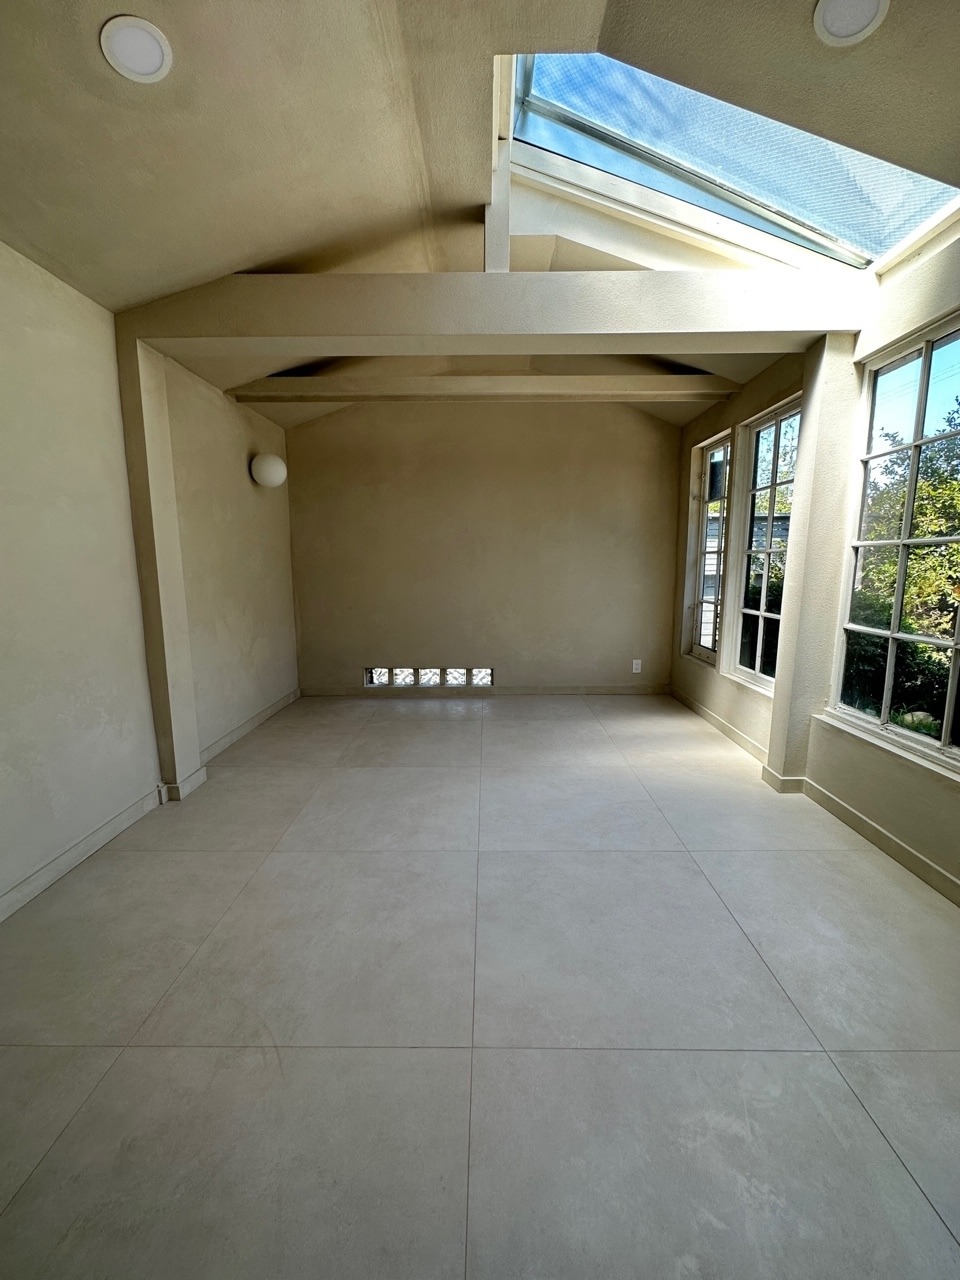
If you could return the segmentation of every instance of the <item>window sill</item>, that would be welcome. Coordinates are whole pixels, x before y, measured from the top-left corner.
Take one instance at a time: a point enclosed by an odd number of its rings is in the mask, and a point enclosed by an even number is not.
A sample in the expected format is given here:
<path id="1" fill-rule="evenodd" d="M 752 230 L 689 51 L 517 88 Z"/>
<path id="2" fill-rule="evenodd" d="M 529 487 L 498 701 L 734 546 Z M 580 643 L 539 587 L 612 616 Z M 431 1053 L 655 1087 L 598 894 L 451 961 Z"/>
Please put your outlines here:
<path id="1" fill-rule="evenodd" d="M 902 731 L 873 723 L 867 718 L 841 708 L 827 708 L 824 713 L 813 718 L 846 732 L 907 761 L 932 769 L 953 782 L 960 782 L 960 751 L 915 743 L 906 738 Z"/>
<path id="2" fill-rule="evenodd" d="M 775 682 L 771 679 L 761 676 L 752 678 L 748 672 L 738 669 L 728 670 L 724 669 L 718 672 L 728 679 L 746 688 L 770 699 L 774 698 Z"/>
<path id="3" fill-rule="evenodd" d="M 692 649 L 681 656 L 692 659 L 705 665 L 717 669 L 717 655 L 710 651 L 704 650 Z"/>

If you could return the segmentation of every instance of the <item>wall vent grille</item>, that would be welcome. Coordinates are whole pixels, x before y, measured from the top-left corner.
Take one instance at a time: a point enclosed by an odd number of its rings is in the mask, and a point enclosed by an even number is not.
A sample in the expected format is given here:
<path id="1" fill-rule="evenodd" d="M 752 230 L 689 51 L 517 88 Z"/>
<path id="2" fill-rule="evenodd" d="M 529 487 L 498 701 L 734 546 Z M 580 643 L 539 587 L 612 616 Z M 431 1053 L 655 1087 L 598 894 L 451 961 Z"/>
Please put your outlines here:
<path id="1" fill-rule="evenodd" d="M 493 668 L 449 668 L 377 667 L 364 669 L 364 686 L 370 688 L 469 687 L 491 687 L 494 682 Z"/>

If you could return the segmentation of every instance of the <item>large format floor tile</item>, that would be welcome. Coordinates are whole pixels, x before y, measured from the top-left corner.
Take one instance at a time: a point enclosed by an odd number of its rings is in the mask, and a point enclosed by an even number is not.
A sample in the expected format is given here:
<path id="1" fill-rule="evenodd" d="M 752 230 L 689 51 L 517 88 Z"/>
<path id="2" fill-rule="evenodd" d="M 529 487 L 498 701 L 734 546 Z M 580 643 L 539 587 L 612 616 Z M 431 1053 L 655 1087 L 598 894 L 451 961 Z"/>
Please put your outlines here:
<path id="1" fill-rule="evenodd" d="M 378 768 L 339 768 L 326 770 L 312 799 L 278 844 L 280 850 L 297 851 L 477 850 L 480 769 L 453 767 L 382 767 Z"/>
<path id="2" fill-rule="evenodd" d="M 826 1056 L 813 1053 L 717 1053 L 476 1050 L 474 1057 L 471 1137 L 469 1279 L 486 1280 L 525 1276 L 565 1280 L 695 1276 L 731 1280 L 946 1280 L 958 1274 L 960 1249 Z"/>
<path id="3" fill-rule="evenodd" d="M 509 851 L 592 850 L 678 850 L 684 847 L 631 770 L 625 766 L 595 767 L 570 767 L 483 768 L 480 849 Z"/>
<path id="4" fill-rule="evenodd" d="M 174 1277 L 209 1280 L 299 1280 L 312 1275 L 348 1280 L 452 1280 L 463 1275 L 469 1052 L 454 1050 L 320 1050 L 130 1049 L 124 1053 L 0 1220 L 0 1253 L 6 1273 L 17 1280 L 170 1280 Z"/>
<path id="5" fill-rule="evenodd" d="M 211 766 L 290 766 L 296 768 L 315 768 L 337 764 L 345 749 L 362 730 L 365 721 L 350 719 L 338 720 L 302 715 L 298 718 L 279 722 L 273 718 L 246 735 L 210 761 Z"/>
<path id="6" fill-rule="evenodd" d="M 348 725 L 365 723 L 373 715 L 376 708 L 374 700 L 366 697 L 304 696 L 297 699 L 272 717 L 267 723 L 272 724 L 310 722 Z"/>
<path id="7" fill-rule="evenodd" d="M 834 1055 L 837 1066 L 953 1233 L 960 1239 L 960 1052 L 842 1052 Z"/>
<path id="8" fill-rule="evenodd" d="M 317 768 L 208 767 L 208 781 L 182 801 L 169 803 L 151 812 L 116 837 L 106 848 L 145 851 L 174 850 L 270 851 L 313 793 L 322 775 Z"/>
<path id="9" fill-rule="evenodd" d="M 668 697 L 479 697 L 477 689 L 461 698 L 300 698 L 222 754 L 197 793 L 146 817 L 0 926 L 0 1274 L 15 1280 L 422 1277 L 529 1280 L 709 1277 L 713 1280 L 933 1280 L 960 1275 L 960 1250 L 943 1223 L 959 1231 L 960 912 L 802 796 L 778 796 L 761 782 L 758 762 Z"/>
<path id="10" fill-rule="evenodd" d="M 179 853 L 143 855 L 102 850 L 18 911 L 0 927 L 0 1044 L 126 1044 L 263 860 L 265 854 Z"/>
<path id="11" fill-rule="evenodd" d="M 536 766 L 556 765 L 623 766 L 623 757 L 601 725 L 594 720 L 560 719 L 549 721 L 504 718 L 500 720 L 495 719 L 484 725 L 482 762 L 485 767 Z"/>
<path id="12" fill-rule="evenodd" d="M 0 1047 L 0 1213 L 117 1057 L 119 1048 L 25 1047 Z"/>
<path id="13" fill-rule="evenodd" d="M 475 1038 L 480 1045 L 654 1048 L 817 1048 L 815 1039 L 688 854 L 483 853 L 480 862 L 478 915 Z"/>
<path id="14" fill-rule="evenodd" d="M 478 766 L 480 762 L 482 726 L 480 717 L 451 718 L 433 717 L 416 720 L 408 716 L 391 721 L 377 720 L 363 727 L 342 753 L 340 763 L 344 766 L 376 767 L 383 766 Z"/>
<path id="15" fill-rule="evenodd" d="M 378 723 L 388 723 L 398 720 L 419 722 L 425 720 L 436 720 L 457 722 L 481 717 L 483 710 L 483 698 L 475 696 L 453 697 L 382 697 L 372 694 L 368 700 L 372 708 L 372 720 Z"/>
<path id="16" fill-rule="evenodd" d="M 960 950 L 960 910 L 879 851 L 847 850 L 843 852 L 696 854 L 696 859 L 827 1049 L 960 1049 L 960 984 L 957 979 Z"/>
<path id="17" fill-rule="evenodd" d="M 141 1044 L 196 1045 L 470 1045 L 472 1015 L 477 853 L 393 853 L 385 854 L 274 854 L 252 880 L 149 1019 L 136 1041 Z"/>
<path id="18" fill-rule="evenodd" d="M 697 721 L 705 731 L 712 729 L 706 722 L 668 695 L 588 695 L 585 699 L 586 704 L 599 721 L 610 726 L 654 726 L 662 724 Z"/>
<path id="19" fill-rule="evenodd" d="M 596 720 L 585 699 L 578 695 L 495 695 L 484 699 L 483 714 L 488 721 L 512 720 L 535 721 L 573 720 L 578 719 L 589 721 Z"/>
<path id="20" fill-rule="evenodd" d="M 665 770 L 660 762 L 648 767 L 636 764 L 637 775 L 689 850 L 711 851 L 753 849 L 794 850 L 867 849 L 871 847 L 861 836 L 807 797 L 799 794 L 779 794 L 760 780 L 758 766 L 747 769 L 734 760 L 728 770 L 715 761 L 691 760 L 676 769 Z"/>

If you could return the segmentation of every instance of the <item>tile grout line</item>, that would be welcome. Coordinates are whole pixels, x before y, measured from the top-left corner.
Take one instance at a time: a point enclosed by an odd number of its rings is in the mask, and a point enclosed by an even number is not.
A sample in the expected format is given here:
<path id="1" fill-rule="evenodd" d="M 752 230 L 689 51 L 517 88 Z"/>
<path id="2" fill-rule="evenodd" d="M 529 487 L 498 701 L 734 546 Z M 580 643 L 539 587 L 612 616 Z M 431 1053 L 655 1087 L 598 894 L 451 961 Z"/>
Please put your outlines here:
<path id="1" fill-rule="evenodd" d="M 652 801 L 675 834 L 689 857 L 740 931 L 819 1046 L 826 1059 L 830 1062 L 840 1079 L 855 1099 L 897 1160 L 952 1239 L 960 1245 L 960 1240 L 951 1229 L 902 1158 L 890 1139 L 880 1126 L 848 1080 L 831 1052 L 825 1046 L 743 926 L 686 844 L 672 826 L 653 796 L 648 792 Z M 622 752 L 625 763 L 629 764 Z M 799 1050 L 793 1052 L 812 1052 Z"/>
<path id="2" fill-rule="evenodd" d="M 70 1046 L 68 1047 L 111 1048 L 116 1050 L 114 1057 L 94 1083 L 75 1109 L 6 1202 L 0 1206 L 0 1219 L 5 1214 L 25 1188 L 80 1113 L 118 1062 L 126 1046 Z M 62 1046 L 37 1046 L 41 1047 L 64 1047 Z"/>
<path id="3" fill-rule="evenodd" d="M 95 1082 L 9 1199 L 0 1209 L 0 1218 L 4 1215 L 20 1194 L 67 1130 L 87 1105 L 139 1033 L 150 1017 L 172 988 L 274 851 L 286 832 L 313 797 L 319 788 L 319 782 L 307 799 L 284 830 L 271 850 L 265 854 L 209 929 L 159 998 L 146 1014 L 125 1044 L 104 1046 L 87 1045 L 69 1046 L 28 1046 L 40 1048 L 69 1047 L 73 1048 L 112 1049 L 116 1051 L 112 1060 Z M 158 1048 L 167 1046 L 142 1046 L 146 1048 Z M 274 766 L 285 770 L 291 766 Z M 221 1048 L 225 1046 L 209 1046 L 213 1048 Z M 188 1046 L 168 1046 L 179 1048 Z M 183 852 L 201 852 L 191 850 Z"/>
<path id="4" fill-rule="evenodd" d="M 464 1261 L 464 1280 L 467 1280 L 469 1237 L 470 1170 L 471 1163 L 473 1076 L 476 1009 L 477 949 L 479 910 L 479 881 L 482 809 L 483 755 L 483 731 L 484 709 L 486 702 L 485 697 L 481 704 L 480 757 L 481 765 L 479 770 L 478 787 L 478 822 L 475 903 L 475 921 L 470 1055 L 468 1081 L 468 1110 L 465 1196 Z"/>
<path id="5" fill-rule="evenodd" d="M 842 1051 L 825 1049 L 824 1052 L 845 1085 L 856 1100 L 862 1110 L 889 1148 L 899 1163 L 953 1240 L 960 1246 L 960 1238 L 945 1220 L 932 1200 L 904 1160 L 890 1138 L 882 1128 L 849 1080 L 836 1060 L 834 1054 Z"/>
<path id="6" fill-rule="evenodd" d="M 189 966 L 249 885 L 265 864 L 271 853 L 266 853 L 232 898 L 200 941 L 197 946 L 138 1025 L 129 1039 L 121 1048 L 121 1054 L 133 1046 L 133 1041 L 162 1002 Z M 154 1046 L 139 1046 L 143 1048 L 149 1048 Z"/>
<path id="7" fill-rule="evenodd" d="M 489 1044 L 477 1043 L 474 1047 L 484 1051 L 499 1052 L 520 1052 L 659 1053 L 707 1054 L 730 1053 L 797 1054 L 823 1054 L 829 1056 L 839 1053 L 881 1055 L 894 1054 L 950 1054 L 960 1057 L 960 1049 L 860 1049 L 784 1048 L 759 1045 L 737 1045 L 722 1047 L 695 1047 L 687 1045 L 614 1045 L 592 1044 L 569 1045 L 531 1044 Z M 222 1043 L 181 1042 L 144 1045 L 74 1044 L 3 1044 L 0 1049 L 40 1049 L 115 1050 L 118 1056 L 126 1048 L 146 1051 L 155 1049 L 172 1050 L 248 1050 L 252 1052 L 271 1051 L 277 1048 L 292 1051 L 336 1051 L 353 1052 L 365 1050 L 406 1052 L 461 1052 L 471 1047 L 463 1044 L 404 1043 L 384 1044 L 355 1043 L 351 1044 L 279 1042 L 261 1043 Z"/>
<path id="8" fill-rule="evenodd" d="M 605 724 L 597 717 L 598 722 L 611 743 L 617 751 L 624 763 L 650 800 L 667 826 L 681 846 L 681 851 L 689 853 L 686 845 L 652 794 L 644 785 L 637 771 L 627 759 L 625 754 L 613 738 Z"/>
<path id="9" fill-rule="evenodd" d="M 827 1048 L 801 1012 L 785 987 L 699 863 L 692 852 L 688 850 L 688 854 L 727 911 L 801 1019 L 820 1046 L 820 1050 L 831 1064 L 842 1082 L 855 1099 L 860 1108 L 883 1139 L 889 1149 L 952 1238 L 960 1245 L 960 1239 L 954 1234 L 890 1140 L 852 1086 L 835 1059 L 831 1050 Z"/>
<path id="10" fill-rule="evenodd" d="M 322 783 L 318 780 L 316 785 L 285 826 L 272 847 L 263 857 L 245 881 L 167 987 L 139 1024 L 125 1046 L 121 1047 L 121 1053 L 132 1046 L 133 1041 L 185 971 L 255 877 L 274 853 L 290 829 L 316 796 Z M 353 733 L 358 734 L 362 726 L 362 722 Z M 276 766 L 282 769 L 289 769 L 294 766 Z M 346 752 L 349 743 L 343 747 Z"/>
<path id="11" fill-rule="evenodd" d="M 311 801 L 321 786 L 319 780 L 303 804 L 297 809 L 290 821 L 286 825 L 270 850 L 262 858 L 211 927 L 205 934 L 195 949 L 164 991 L 139 1024 L 125 1046 L 121 1049 L 121 1053 L 132 1045 L 133 1041 L 176 983 L 236 902 L 275 851 L 289 829 Z M 292 766 L 277 766 L 288 770 Z"/>
<path id="12" fill-rule="evenodd" d="M 743 936 L 754 951 L 775 982 L 819 1046 L 822 1052 L 827 1052 L 822 1043 L 797 1006 L 742 925 L 706 873 L 680 835 L 671 824 L 653 795 L 644 789 L 668 826 L 673 831 L 683 850 L 701 875 Z M 626 759 L 625 754 L 621 751 L 621 755 L 636 777 L 642 787 L 642 780 Z"/>
<path id="13" fill-rule="evenodd" d="M 735 914 L 698 861 L 694 853 L 687 848 L 688 856 L 742 935 L 746 940 L 811 1035 L 823 1053 L 828 1053 L 820 1038 L 800 1010 L 794 1000 Z"/>

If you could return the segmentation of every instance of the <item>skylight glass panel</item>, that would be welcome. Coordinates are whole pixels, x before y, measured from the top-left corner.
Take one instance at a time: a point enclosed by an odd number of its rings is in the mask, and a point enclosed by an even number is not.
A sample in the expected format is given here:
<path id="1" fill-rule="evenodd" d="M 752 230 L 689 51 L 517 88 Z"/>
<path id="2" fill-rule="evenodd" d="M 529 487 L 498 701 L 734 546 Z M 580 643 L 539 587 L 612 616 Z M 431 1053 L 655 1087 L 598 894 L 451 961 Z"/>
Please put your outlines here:
<path id="1" fill-rule="evenodd" d="M 550 55 L 521 58 L 518 81 L 519 105 L 514 136 L 523 141 L 691 203 L 858 265 L 882 255 L 960 194 L 954 188 L 654 76 L 599 54 Z"/>

